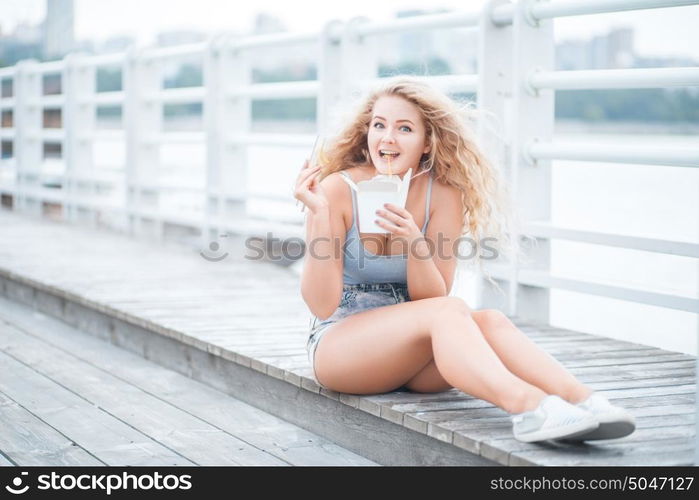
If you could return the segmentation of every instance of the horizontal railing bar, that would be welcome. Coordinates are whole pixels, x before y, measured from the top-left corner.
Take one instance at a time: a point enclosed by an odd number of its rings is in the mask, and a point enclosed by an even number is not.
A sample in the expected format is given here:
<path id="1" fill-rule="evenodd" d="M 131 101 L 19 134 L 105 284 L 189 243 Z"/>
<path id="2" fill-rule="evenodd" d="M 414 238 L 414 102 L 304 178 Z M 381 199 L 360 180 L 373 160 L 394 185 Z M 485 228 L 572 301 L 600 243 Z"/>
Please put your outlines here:
<path id="1" fill-rule="evenodd" d="M 228 137 L 228 142 L 239 145 L 257 145 L 280 146 L 288 146 L 311 147 L 315 141 L 316 135 L 310 134 L 269 134 L 253 133 L 251 134 L 233 134 Z"/>
<path id="2" fill-rule="evenodd" d="M 518 269 L 517 280 L 519 284 L 541 288 L 560 289 L 651 305 L 690 312 L 696 312 L 699 308 L 699 299 L 677 295 L 657 292 L 653 292 L 569 278 L 556 277 L 545 271 Z M 505 265 L 493 265 L 488 268 L 493 278 L 502 281 L 509 281 L 510 271 Z"/>
<path id="3" fill-rule="evenodd" d="M 528 78 L 529 86 L 535 89 L 542 89 L 546 88 L 560 90 L 585 89 L 609 89 L 620 88 L 624 89 L 641 88 L 658 88 L 682 86 L 699 86 L 699 68 L 687 67 L 677 67 L 673 68 L 650 68 L 570 71 L 533 71 Z"/>
<path id="4" fill-rule="evenodd" d="M 120 53 L 97 55 L 83 57 L 77 60 L 77 67 L 94 67 L 115 65 L 119 65 L 125 62 L 126 55 L 125 51 Z"/>
<path id="5" fill-rule="evenodd" d="M 555 140 L 549 143 L 536 141 L 529 143 L 525 149 L 525 155 L 532 160 L 542 159 L 584 161 L 595 161 L 615 163 L 645 164 L 663 166 L 699 167 L 699 147 L 664 147 L 641 145 L 622 145 L 601 143 L 564 142 Z"/>
<path id="6" fill-rule="evenodd" d="M 199 186 L 189 183 L 187 184 L 183 183 L 162 181 L 150 182 L 145 182 L 141 181 L 139 182 L 134 182 L 129 185 L 129 189 L 151 191 L 176 191 L 199 192 L 204 193 L 206 189 L 204 182 Z"/>
<path id="7" fill-rule="evenodd" d="M 174 143 L 202 143 L 206 138 L 206 132 L 163 132 L 163 133 L 151 135 L 144 140 L 144 142 L 153 144 Z"/>
<path id="8" fill-rule="evenodd" d="M 544 19 L 571 16 L 640 10 L 658 8 L 685 6 L 699 4 L 698 0 L 561 0 L 555 0 L 548 2 L 532 2 L 530 12 L 535 19 Z"/>
<path id="9" fill-rule="evenodd" d="M 303 237 L 303 228 L 297 224 L 272 223 L 268 220 L 252 219 L 254 218 L 239 219 L 208 217 L 204 214 L 187 213 L 171 210 L 167 210 L 156 212 L 149 212 L 133 207 L 122 209 L 133 216 L 162 221 L 167 223 L 196 228 L 206 225 L 214 225 L 225 231 L 242 235 L 264 235 L 272 231 L 277 238 Z"/>
<path id="10" fill-rule="evenodd" d="M 167 104 L 174 104 L 196 102 L 202 102 L 205 96 L 205 87 L 188 87 L 186 88 L 179 88 L 163 89 L 157 93 L 149 94 L 143 98 L 146 101 L 155 102 L 159 102 Z"/>
<path id="11" fill-rule="evenodd" d="M 47 201 L 55 203 L 63 203 L 65 199 L 65 192 L 59 189 L 37 188 L 39 189 L 28 189 L 19 187 L 21 188 L 16 191 L 17 196 L 22 196 L 34 199 L 40 201 Z"/>
<path id="12" fill-rule="evenodd" d="M 104 185 L 113 186 L 117 185 L 122 184 L 123 180 L 123 175 L 113 176 L 100 176 L 70 175 L 66 175 L 65 178 L 73 183 L 79 184 L 98 185 Z"/>
<path id="13" fill-rule="evenodd" d="M 269 98 L 269 99 L 284 98 L 312 98 L 317 97 L 320 89 L 320 82 L 314 80 L 310 81 L 286 82 L 264 83 L 259 83 L 244 87 L 239 87 L 231 91 L 228 95 L 232 97 Z"/>
<path id="14" fill-rule="evenodd" d="M 50 95 L 42 96 L 36 101 L 32 102 L 32 106 L 53 107 L 59 107 L 64 105 L 66 100 L 65 95 L 61 94 L 59 95 Z"/>
<path id="15" fill-rule="evenodd" d="M 295 203 L 296 201 L 291 194 L 287 195 L 283 195 L 265 192 L 257 191 L 248 191 L 249 198 L 254 198 L 259 200 L 263 200 L 277 202 L 284 202 Z"/>
<path id="16" fill-rule="evenodd" d="M 125 99 L 125 92 L 121 91 L 112 91 L 108 92 L 98 92 L 89 97 L 80 99 L 80 104 L 93 104 L 97 105 L 118 104 L 123 104 Z"/>
<path id="17" fill-rule="evenodd" d="M 15 107 L 15 101 L 14 97 L 10 97 L 12 98 L 4 98 L 0 99 L 0 108 L 8 108 Z"/>
<path id="18" fill-rule="evenodd" d="M 549 239 L 558 239 L 616 247 L 672 255 L 699 258 L 699 244 L 687 242 L 630 236 L 592 231 L 579 230 L 555 226 L 544 222 L 528 222 L 525 227 L 525 233 L 532 236 Z"/>
<path id="19" fill-rule="evenodd" d="M 444 29 L 449 28 L 477 27 L 481 16 L 480 12 L 455 12 L 425 15 L 397 19 L 388 21 L 374 22 L 368 22 L 364 24 L 360 24 L 356 26 L 356 34 L 361 36 L 380 35 L 438 28 Z"/>
<path id="20" fill-rule="evenodd" d="M 0 137 L 4 139 L 7 139 L 14 138 L 16 134 L 16 132 L 15 128 L 0 128 Z"/>
<path id="21" fill-rule="evenodd" d="M 491 13 L 491 21 L 497 26 L 504 26 L 512 24 L 514 15 L 514 3 L 506 3 L 494 7 Z"/>
<path id="22" fill-rule="evenodd" d="M 65 66 L 65 60 L 58 60 L 56 61 L 48 62 L 44 62 L 36 64 L 36 71 L 43 74 L 52 73 L 57 73 L 62 72 Z"/>
<path id="23" fill-rule="evenodd" d="M 277 238 L 283 239 L 292 238 L 298 238 L 303 239 L 304 233 L 303 227 L 295 223 L 287 223 L 275 222 L 270 219 L 256 218 L 247 217 L 249 218 L 234 220 L 230 218 L 214 218 L 210 220 L 211 223 L 232 233 L 247 236 L 262 236 L 271 233 Z"/>
<path id="24" fill-rule="evenodd" d="M 70 200 L 69 204 L 79 207 L 86 207 L 92 209 L 105 209 L 116 212 L 123 212 L 123 207 L 118 200 L 111 202 L 106 199 L 95 197 L 82 197 L 82 196 Z"/>
<path id="25" fill-rule="evenodd" d="M 64 141 L 66 133 L 64 129 L 48 129 L 44 128 L 38 130 L 33 133 L 28 134 L 30 138 L 37 140 L 52 141 Z"/>
<path id="26" fill-rule="evenodd" d="M 310 32 L 288 33 L 279 33 L 253 36 L 242 39 L 230 41 L 228 48 L 235 50 L 246 49 L 255 49 L 259 48 L 272 47 L 315 42 L 319 39 L 320 33 L 315 30 Z M 340 34 L 336 33 L 336 38 L 339 39 Z"/>
<path id="27" fill-rule="evenodd" d="M 199 42 L 195 43 L 185 44 L 169 47 L 164 47 L 148 48 L 144 49 L 138 54 L 137 58 L 146 61 L 152 61 L 173 58 L 181 58 L 202 55 L 206 50 L 208 46 L 208 42 Z"/>
<path id="28" fill-rule="evenodd" d="M 105 140 L 121 141 L 125 140 L 125 131 L 122 129 L 107 129 L 101 130 L 97 129 L 97 130 L 88 131 L 87 133 L 83 133 L 78 135 L 78 139 L 82 141 Z"/>

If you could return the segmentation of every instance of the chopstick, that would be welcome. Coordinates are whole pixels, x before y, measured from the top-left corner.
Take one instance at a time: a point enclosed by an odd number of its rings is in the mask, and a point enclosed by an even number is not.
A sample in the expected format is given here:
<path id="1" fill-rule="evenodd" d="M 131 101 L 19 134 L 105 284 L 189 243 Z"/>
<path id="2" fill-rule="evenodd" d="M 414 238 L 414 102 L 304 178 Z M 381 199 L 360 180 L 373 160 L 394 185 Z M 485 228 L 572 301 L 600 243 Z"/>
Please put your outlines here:
<path id="1" fill-rule="evenodd" d="M 315 162 L 317 155 L 318 151 L 317 150 L 318 143 L 320 139 L 320 135 L 317 135 L 312 148 L 310 160 L 309 158 L 309 169 L 310 167 L 311 169 Z M 306 205 L 302 204 L 301 212 L 305 212 L 305 206 Z M 298 207 L 300 200 L 296 199 L 296 207 Z"/>

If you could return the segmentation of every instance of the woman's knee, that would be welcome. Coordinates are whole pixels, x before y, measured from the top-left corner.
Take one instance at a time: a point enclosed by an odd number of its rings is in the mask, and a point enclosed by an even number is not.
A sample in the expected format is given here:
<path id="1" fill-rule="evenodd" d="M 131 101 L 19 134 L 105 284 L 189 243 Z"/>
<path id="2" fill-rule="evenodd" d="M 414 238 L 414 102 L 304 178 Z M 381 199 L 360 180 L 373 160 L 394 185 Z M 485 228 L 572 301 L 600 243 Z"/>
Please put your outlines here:
<path id="1" fill-rule="evenodd" d="M 441 297 L 441 313 L 445 310 L 451 312 L 455 312 L 460 313 L 465 315 L 469 315 L 473 312 L 465 300 L 459 297 L 453 296 L 447 296 L 445 297 Z"/>
<path id="2" fill-rule="evenodd" d="M 483 332 L 498 330 L 511 325 L 511 322 L 507 316 L 501 311 L 494 309 L 485 309 L 483 310 L 473 311 L 471 315 Z"/>

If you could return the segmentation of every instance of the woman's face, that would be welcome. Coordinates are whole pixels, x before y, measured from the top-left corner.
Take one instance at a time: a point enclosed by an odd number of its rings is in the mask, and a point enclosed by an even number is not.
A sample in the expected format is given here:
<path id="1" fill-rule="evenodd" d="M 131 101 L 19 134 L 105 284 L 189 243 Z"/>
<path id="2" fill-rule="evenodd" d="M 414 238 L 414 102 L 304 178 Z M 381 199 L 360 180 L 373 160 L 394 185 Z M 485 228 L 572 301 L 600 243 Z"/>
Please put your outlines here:
<path id="1" fill-rule="evenodd" d="M 389 174 L 389 160 L 392 173 L 402 175 L 410 168 L 416 171 L 423 153 L 429 152 L 429 148 L 426 144 L 425 127 L 418 106 L 398 96 L 382 96 L 375 102 L 369 127 L 367 141 L 371 159 L 375 168 L 382 174 Z"/>

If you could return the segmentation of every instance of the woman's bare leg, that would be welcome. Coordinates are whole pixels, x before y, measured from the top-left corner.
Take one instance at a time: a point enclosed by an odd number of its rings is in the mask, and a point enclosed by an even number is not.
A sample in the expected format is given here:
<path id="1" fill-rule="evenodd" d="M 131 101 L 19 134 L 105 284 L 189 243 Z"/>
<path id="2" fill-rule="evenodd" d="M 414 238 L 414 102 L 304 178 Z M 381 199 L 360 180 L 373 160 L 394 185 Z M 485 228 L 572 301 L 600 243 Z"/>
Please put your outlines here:
<path id="1" fill-rule="evenodd" d="M 340 321 L 326 332 L 316 350 L 316 374 L 323 385 L 340 392 L 367 394 L 391 391 L 411 380 L 434 360 L 435 366 L 448 384 L 476 397 L 490 402 L 511 413 L 518 413 L 535 408 L 546 393 L 537 387 L 519 378 L 509 371 L 486 341 L 472 317 L 470 310 L 463 300 L 453 297 L 439 297 L 378 308 L 352 315 Z"/>
<path id="2" fill-rule="evenodd" d="M 518 377 L 540 388 L 549 394 L 556 394 L 572 403 L 577 403 L 587 398 L 592 390 L 580 382 L 557 361 L 553 357 L 538 346 L 512 323 L 509 318 L 500 311 L 492 309 L 472 311 L 472 317 L 478 325 L 488 343 L 509 370 Z"/>

